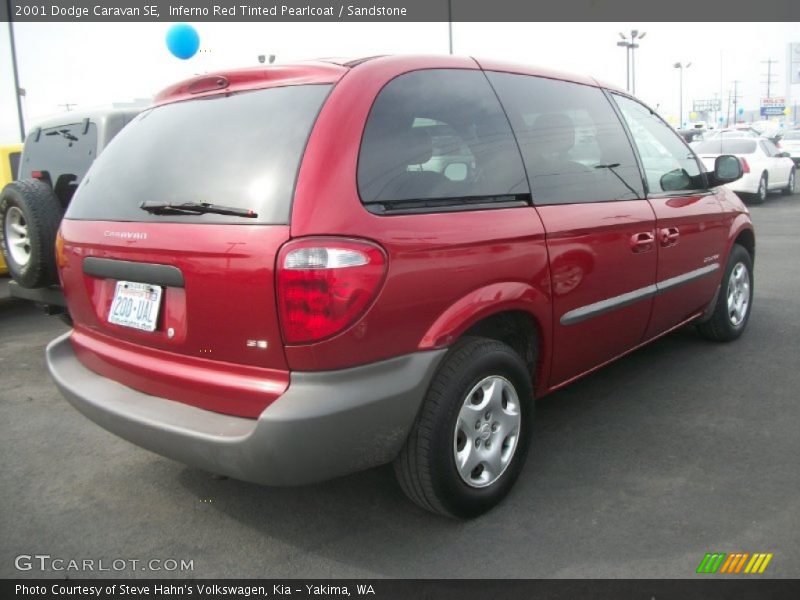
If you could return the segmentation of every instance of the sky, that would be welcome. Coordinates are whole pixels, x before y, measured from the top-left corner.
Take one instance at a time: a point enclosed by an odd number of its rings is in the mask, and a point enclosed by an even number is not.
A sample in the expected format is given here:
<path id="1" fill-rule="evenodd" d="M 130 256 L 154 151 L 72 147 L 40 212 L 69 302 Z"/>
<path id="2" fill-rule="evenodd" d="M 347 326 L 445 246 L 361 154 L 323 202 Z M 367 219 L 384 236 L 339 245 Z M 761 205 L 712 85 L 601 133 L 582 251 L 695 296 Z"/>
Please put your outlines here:
<path id="1" fill-rule="evenodd" d="M 171 23 L 18 23 L 14 25 L 21 87 L 25 88 L 24 111 L 28 130 L 39 120 L 64 111 L 63 103 L 72 103 L 77 111 L 151 96 L 172 82 L 213 70 L 257 65 L 258 54 L 274 54 L 278 63 L 328 56 L 366 56 L 380 54 L 446 54 L 448 50 L 448 23 L 200 23 L 194 24 L 201 37 L 201 52 L 185 62 L 170 55 L 164 41 Z M 643 31 L 647 33 L 636 52 L 636 95 L 668 118 L 679 113 L 679 70 L 672 67 L 675 62 L 693 63 L 683 74 L 684 119 L 688 118 L 692 99 L 724 97 L 737 79 L 743 107 L 757 110 L 760 96 L 765 95 L 766 66 L 761 61 L 775 59 L 773 96 L 785 94 L 787 43 L 800 41 L 800 23 L 454 23 L 453 32 L 454 54 L 500 59 L 586 74 L 624 88 L 626 79 L 625 49 L 616 46 L 620 32 Z M 0 144 L 19 141 L 7 25 L 0 26 Z M 794 86 L 793 96 L 800 101 L 800 86 Z"/>

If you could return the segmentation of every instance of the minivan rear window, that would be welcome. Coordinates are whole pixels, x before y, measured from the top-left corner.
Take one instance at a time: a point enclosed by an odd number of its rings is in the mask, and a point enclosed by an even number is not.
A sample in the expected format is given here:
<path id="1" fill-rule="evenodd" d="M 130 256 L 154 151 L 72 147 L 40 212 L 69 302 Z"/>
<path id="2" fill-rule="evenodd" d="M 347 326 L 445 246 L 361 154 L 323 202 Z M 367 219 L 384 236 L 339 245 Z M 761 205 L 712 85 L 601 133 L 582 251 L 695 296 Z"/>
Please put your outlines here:
<path id="1" fill-rule="evenodd" d="M 65 218 L 83 220 L 182 222 L 200 223 L 285 224 L 289 222 L 292 198 L 298 169 L 312 126 L 331 87 L 325 83 L 264 89 L 167 104 L 141 113 L 116 136 L 91 168 L 71 203 Z M 138 208 L 143 201 L 165 203 L 201 202 L 255 211 L 258 216 L 254 219 L 212 214 L 190 215 L 155 215 Z"/>
<path id="2" fill-rule="evenodd" d="M 755 152 L 756 146 L 756 140 L 752 139 L 713 139 L 699 143 L 694 148 L 695 153 L 700 154 L 751 154 Z"/>

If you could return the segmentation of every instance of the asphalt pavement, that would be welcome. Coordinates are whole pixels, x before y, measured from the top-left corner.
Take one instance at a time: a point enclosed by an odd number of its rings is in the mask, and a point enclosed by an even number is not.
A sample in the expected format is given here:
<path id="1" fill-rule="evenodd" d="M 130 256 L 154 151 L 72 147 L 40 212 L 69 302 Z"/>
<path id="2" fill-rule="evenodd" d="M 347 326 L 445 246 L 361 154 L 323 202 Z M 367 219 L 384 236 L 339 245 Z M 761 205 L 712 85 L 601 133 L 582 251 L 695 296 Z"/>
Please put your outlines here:
<path id="1" fill-rule="evenodd" d="M 0 577 L 356 577 L 604 577 L 691 578 L 706 552 L 766 552 L 775 555 L 763 576 L 800 578 L 800 233 L 800 196 L 772 196 L 765 205 L 751 208 L 757 231 L 755 299 L 747 333 L 734 344 L 719 345 L 702 340 L 691 327 L 677 332 L 538 402 L 534 438 L 527 466 L 506 502 L 488 514 L 471 522 L 450 521 L 421 511 L 404 498 L 388 466 L 311 487 L 275 489 L 215 477 L 137 448 L 93 425 L 63 400 L 45 372 L 44 345 L 67 328 L 57 318 L 45 316 L 29 303 L 8 299 L 5 279 L 0 285 Z M 94 571 L 40 569 L 41 563 L 16 557 L 39 554 L 66 562 L 93 560 Z M 164 570 L 176 566 L 169 560 L 192 562 L 192 571 Z"/>

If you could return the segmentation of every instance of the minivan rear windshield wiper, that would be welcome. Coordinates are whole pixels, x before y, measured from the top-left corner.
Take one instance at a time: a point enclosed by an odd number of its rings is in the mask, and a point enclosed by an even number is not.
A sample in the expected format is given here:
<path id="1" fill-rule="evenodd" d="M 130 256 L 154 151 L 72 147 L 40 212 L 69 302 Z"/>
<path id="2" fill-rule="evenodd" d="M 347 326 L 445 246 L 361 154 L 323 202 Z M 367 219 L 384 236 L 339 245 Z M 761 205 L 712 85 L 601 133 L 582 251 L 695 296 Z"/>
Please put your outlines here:
<path id="1" fill-rule="evenodd" d="M 251 210 L 242 208 L 222 206 L 209 203 L 199 203 L 195 202 L 175 203 L 163 202 L 143 201 L 138 207 L 154 215 L 196 215 L 208 213 L 223 215 L 237 216 L 247 218 L 257 218 L 258 214 Z"/>

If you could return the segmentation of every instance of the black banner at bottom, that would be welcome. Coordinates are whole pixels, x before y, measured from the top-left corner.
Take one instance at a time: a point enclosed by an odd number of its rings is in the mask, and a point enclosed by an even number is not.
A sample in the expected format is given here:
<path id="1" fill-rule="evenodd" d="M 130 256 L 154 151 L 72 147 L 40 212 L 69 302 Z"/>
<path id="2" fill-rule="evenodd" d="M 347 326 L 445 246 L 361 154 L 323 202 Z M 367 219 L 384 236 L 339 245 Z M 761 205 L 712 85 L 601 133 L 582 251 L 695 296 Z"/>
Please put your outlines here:
<path id="1" fill-rule="evenodd" d="M 228 600 L 244 598 L 261 598 L 303 600 L 321 600 L 345 598 L 386 600 L 403 599 L 468 600 L 474 598 L 498 600 L 503 598 L 526 599 L 532 598 L 579 599 L 632 599 L 653 600 L 672 599 L 691 600 L 696 599 L 779 600 L 800 598 L 800 580 L 699 578 L 678 580 L 580 580 L 560 579 L 538 580 L 461 580 L 455 579 L 421 580 L 374 579 L 370 580 L 256 580 L 133 580 L 56 580 L 52 579 L 4 580 L 0 583 L 0 598 L 5 599 L 112 600 L 129 598 L 137 599 L 175 600 L 181 598 L 204 600 Z"/>

